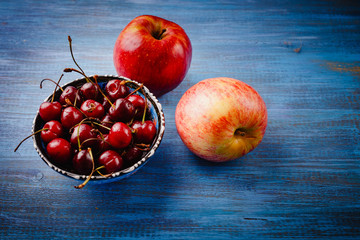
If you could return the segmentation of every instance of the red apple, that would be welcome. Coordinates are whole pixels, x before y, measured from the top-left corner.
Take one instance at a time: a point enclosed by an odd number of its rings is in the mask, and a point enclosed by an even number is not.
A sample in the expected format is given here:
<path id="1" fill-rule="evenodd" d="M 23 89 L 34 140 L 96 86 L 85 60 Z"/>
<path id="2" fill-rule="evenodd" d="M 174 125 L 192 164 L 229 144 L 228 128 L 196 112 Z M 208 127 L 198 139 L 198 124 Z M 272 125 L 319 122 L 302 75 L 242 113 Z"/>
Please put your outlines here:
<path id="1" fill-rule="evenodd" d="M 150 91 L 158 97 L 176 88 L 183 80 L 190 66 L 192 57 L 192 48 L 190 40 L 185 32 L 180 26 L 173 22 L 155 16 L 145 15 L 135 18 L 124 28 L 118 37 L 115 44 L 113 58 L 116 71 L 120 75 L 140 82 L 150 89 Z"/>
<path id="2" fill-rule="evenodd" d="M 267 111 L 265 103 L 259 94 L 249 85 L 241 81 L 230 78 L 220 77 L 202 80 L 186 91 L 180 100 L 176 108 L 175 119 L 177 130 L 184 144 L 196 155 L 204 159 L 215 162 L 222 162 L 232 160 L 241 157 L 254 149 L 261 141 L 265 133 L 267 122 Z"/>

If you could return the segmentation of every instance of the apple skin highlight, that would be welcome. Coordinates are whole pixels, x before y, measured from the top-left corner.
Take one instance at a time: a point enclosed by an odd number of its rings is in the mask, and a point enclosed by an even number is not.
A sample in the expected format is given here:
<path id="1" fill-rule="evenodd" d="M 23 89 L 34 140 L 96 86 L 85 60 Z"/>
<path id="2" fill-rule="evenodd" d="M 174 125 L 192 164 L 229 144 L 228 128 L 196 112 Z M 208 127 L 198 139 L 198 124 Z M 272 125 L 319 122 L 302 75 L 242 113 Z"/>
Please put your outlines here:
<path id="1" fill-rule="evenodd" d="M 241 157 L 248 153 L 258 146 L 262 139 L 265 133 L 267 124 L 267 109 L 265 103 L 259 94 L 249 85 L 241 81 L 232 78 L 221 77 L 217 78 L 206 79 L 196 84 L 186 91 L 180 100 L 176 108 L 175 117 L 175 121 L 178 133 L 181 139 L 191 152 L 200 157 L 209 161 L 218 162 L 223 162 L 233 160 Z"/>
<path id="2" fill-rule="evenodd" d="M 183 29 L 177 24 L 159 17 L 148 15 L 135 17 L 122 31 L 117 38 L 114 48 L 113 57 L 114 65 L 118 75 L 126 77 L 142 83 L 153 93 L 158 97 L 174 89 L 182 82 L 186 75 L 190 66 L 192 57 L 192 46 L 189 38 Z"/>

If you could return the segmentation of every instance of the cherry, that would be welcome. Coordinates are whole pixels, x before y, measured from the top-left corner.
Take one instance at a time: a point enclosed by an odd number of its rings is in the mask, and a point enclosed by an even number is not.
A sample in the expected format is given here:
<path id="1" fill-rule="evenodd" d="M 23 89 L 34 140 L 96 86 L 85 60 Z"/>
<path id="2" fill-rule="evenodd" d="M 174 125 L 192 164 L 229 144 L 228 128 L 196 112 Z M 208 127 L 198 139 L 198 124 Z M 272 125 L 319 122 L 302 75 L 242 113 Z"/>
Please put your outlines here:
<path id="1" fill-rule="evenodd" d="M 108 113 L 109 108 L 110 110 L 111 105 L 108 99 L 104 97 L 103 96 L 102 101 L 100 101 L 106 113 L 107 111 Z"/>
<path id="2" fill-rule="evenodd" d="M 45 130 L 41 131 L 41 139 L 46 143 L 47 143 L 56 138 L 58 138 L 62 136 L 63 134 L 63 128 L 60 122 L 55 120 L 51 120 L 45 124 L 43 128 Z"/>
<path id="3" fill-rule="evenodd" d="M 61 116 L 61 122 L 64 128 L 69 129 L 71 128 L 82 121 L 83 119 L 83 114 L 77 109 L 75 107 L 69 106 L 62 111 Z"/>
<path id="4" fill-rule="evenodd" d="M 137 119 L 141 119 L 143 117 L 145 108 L 145 103 L 146 105 L 144 98 L 143 99 L 140 95 L 134 94 L 129 96 L 128 95 L 127 100 L 128 100 L 134 105 L 135 109 L 135 118 Z"/>
<path id="5" fill-rule="evenodd" d="M 109 114 L 107 114 L 102 118 L 101 119 L 101 126 L 98 127 L 99 131 L 103 133 L 109 133 L 109 129 L 111 129 L 111 128 L 113 124 L 113 123 Z"/>
<path id="6" fill-rule="evenodd" d="M 91 99 L 96 100 L 101 96 L 100 92 L 99 87 L 98 85 L 91 82 L 86 82 L 88 83 L 83 84 L 81 88 L 80 87 L 80 91 L 85 100 L 87 99 Z"/>
<path id="7" fill-rule="evenodd" d="M 98 135 L 97 138 L 99 139 L 98 146 L 98 151 L 103 152 L 107 150 L 110 150 L 112 148 L 109 142 L 109 135 L 107 134 L 101 134 L 103 135 Z"/>
<path id="8" fill-rule="evenodd" d="M 108 82 L 105 88 L 105 93 L 106 91 L 107 95 L 111 101 L 115 101 L 117 99 L 121 98 L 125 98 L 129 93 L 129 88 L 126 86 L 125 85 L 123 81 L 117 79 L 113 79 Z"/>
<path id="9" fill-rule="evenodd" d="M 134 121 L 131 127 L 134 131 L 134 141 L 137 143 L 141 143 L 148 144 L 152 143 L 153 140 L 156 134 L 156 129 L 155 125 L 152 121 L 148 120 L 143 122 L 141 121 Z"/>
<path id="10" fill-rule="evenodd" d="M 113 121 L 126 122 L 128 122 L 132 120 L 135 114 L 135 108 L 133 104 L 128 100 L 124 98 L 120 98 L 115 101 L 114 106 L 110 107 L 109 112 L 110 116 Z"/>
<path id="11" fill-rule="evenodd" d="M 116 122 L 112 127 L 109 134 L 109 143 L 114 147 L 118 149 L 124 148 L 128 146 L 131 142 L 132 138 L 132 134 L 130 129 L 125 123 L 121 122 Z"/>
<path id="12" fill-rule="evenodd" d="M 70 143 L 66 140 L 62 138 L 56 138 L 51 141 L 48 144 L 46 148 L 48 154 L 53 162 L 63 165 L 68 163 L 71 160 L 72 152 Z"/>
<path id="13" fill-rule="evenodd" d="M 94 128 L 87 124 L 80 124 L 74 128 L 70 138 L 70 142 L 73 147 L 79 146 L 78 145 L 78 144 L 82 145 L 82 144 L 85 140 L 92 139 L 93 139 L 97 137 L 96 131 Z M 94 146 L 97 140 L 89 140 L 84 144 L 84 148 L 85 146 L 87 147 Z"/>
<path id="14" fill-rule="evenodd" d="M 82 101 L 79 90 L 75 87 L 73 86 L 69 86 L 67 87 L 66 87 L 60 96 L 59 101 L 62 105 L 66 105 L 66 99 L 67 99 L 74 105 L 80 108 Z M 75 104 L 75 100 L 76 98 L 76 102 Z"/>
<path id="15" fill-rule="evenodd" d="M 104 116 L 105 112 L 103 105 L 96 101 L 92 99 L 88 99 L 83 102 L 80 108 L 80 110 L 87 116 L 85 117 L 101 118 Z"/>
<path id="16" fill-rule="evenodd" d="M 91 155 L 88 149 L 84 150 L 82 150 L 77 153 L 73 158 L 72 161 L 73 167 L 77 173 L 82 174 L 89 174 L 92 172 L 93 168 L 93 160 Z"/>
<path id="17" fill-rule="evenodd" d="M 122 156 L 124 161 L 128 167 L 140 160 L 142 156 L 143 152 L 138 148 L 134 146 L 132 146 L 126 150 Z"/>
<path id="18" fill-rule="evenodd" d="M 123 160 L 121 156 L 115 151 L 111 150 L 107 150 L 101 154 L 98 160 L 99 164 L 104 166 L 106 170 L 107 173 L 113 173 L 118 171 L 121 170 L 121 169 L 123 165 Z"/>
<path id="19" fill-rule="evenodd" d="M 39 112 L 41 118 L 46 122 L 50 121 L 51 120 L 57 120 L 60 118 L 62 107 L 60 103 L 56 101 L 52 101 L 54 102 L 44 102 L 40 105 Z"/>

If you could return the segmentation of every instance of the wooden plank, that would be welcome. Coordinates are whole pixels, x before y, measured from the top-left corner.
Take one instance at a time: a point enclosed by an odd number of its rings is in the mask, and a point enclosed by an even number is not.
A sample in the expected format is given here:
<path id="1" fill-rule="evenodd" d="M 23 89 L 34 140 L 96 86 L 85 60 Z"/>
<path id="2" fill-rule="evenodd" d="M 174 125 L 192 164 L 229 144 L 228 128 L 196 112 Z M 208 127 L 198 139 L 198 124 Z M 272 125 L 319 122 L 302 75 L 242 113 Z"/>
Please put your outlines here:
<path id="1" fill-rule="evenodd" d="M 41 2 L 30 0 L 0 2 L 0 116 L 1 162 L 0 187 L 0 239 L 264 239 L 356 239 L 360 237 L 360 137 L 360 4 L 356 1 L 262 1 L 125 1 L 53 1 Z M 73 189 L 80 182 L 64 177 L 47 167 L 38 156 L 30 140 L 24 143 L 16 153 L 12 152 L 19 141 L 30 133 L 32 121 L 40 104 L 53 91 L 53 85 L 47 82 L 41 90 L 38 85 L 43 78 L 58 79 L 64 68 L 74 66 L 68 49 L 67 36 L 71 35 L 76 58 L 87 74 L 116 74 L 112 60 L 113 45 L 119 33 L 131 19 L 142 14 L 151 14 L 166 18 L 180 24 L 190 36 L 193 48 L 193 58 L 190 70 L 179 87 L 159 99 L 164 108 L 166 123 L 164 139 L 149 163 L 128 179 L 106 184 L 91 183 L 81 190 Z M 174 114 L 177 103 L 185 91 L 200 80 L 220 76 L 234 77 L 249 83 L 263 96 L 268 108 L 269 122 L 266 134 L 261 144 L 252 152 L 238 160 L 221 164 L 210 163 L 195 157 L 182 143 L 176 131 Z M 64 75 L 63 84 L 81 76 L 72 73 Z"/>

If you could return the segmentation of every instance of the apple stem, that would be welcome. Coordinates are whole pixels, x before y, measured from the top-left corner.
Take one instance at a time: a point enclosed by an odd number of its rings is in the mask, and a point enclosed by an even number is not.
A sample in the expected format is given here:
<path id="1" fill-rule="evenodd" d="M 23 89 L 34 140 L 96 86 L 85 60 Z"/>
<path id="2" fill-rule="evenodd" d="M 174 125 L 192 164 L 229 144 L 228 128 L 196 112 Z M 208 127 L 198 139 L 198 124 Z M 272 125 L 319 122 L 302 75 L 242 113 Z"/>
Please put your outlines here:
<path id="1" fill-rule="evenodd" d="M 163 36 L 163 35 L 166 31 L 166 29 L 162 29 L 161 32 L 157 33 L 154 37 L 158 40 L 161 40 Z"/>
<path id="2" fill-rule="evenodd" d="M 33 133 L 25 138 L 18 144 L 14 150 L 15 153 L 17 150 L 23 142 L 34 135 L 38 134 L 39 132 L 48 130 L 48 128 L 44 128 L 42 129 L 41 129 Z"/>
<path id="3" fill-rule="evenodd" d="M 235 134 L 235 135 L 243 137 L 247 134 L 246 133 L 243 129 L 238 128 L 240 129 L 236 129 Z"/>

